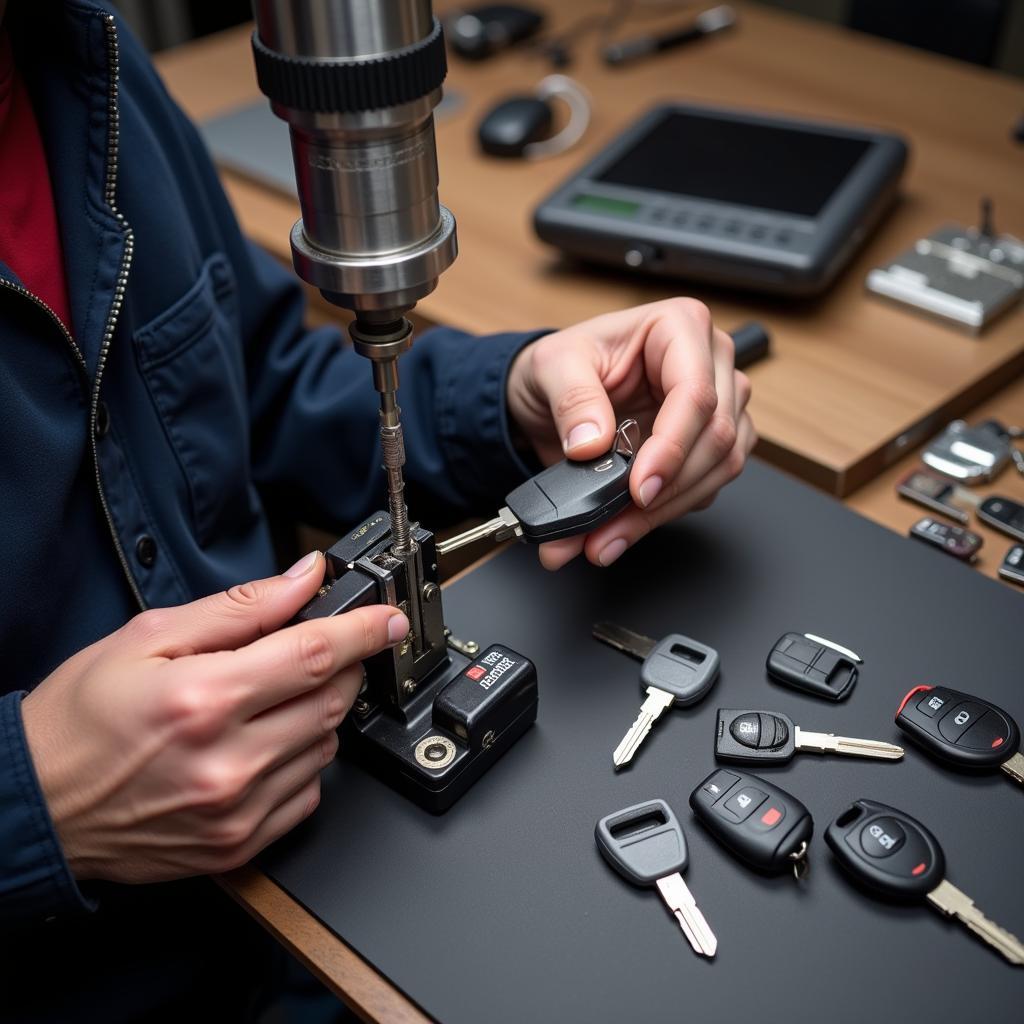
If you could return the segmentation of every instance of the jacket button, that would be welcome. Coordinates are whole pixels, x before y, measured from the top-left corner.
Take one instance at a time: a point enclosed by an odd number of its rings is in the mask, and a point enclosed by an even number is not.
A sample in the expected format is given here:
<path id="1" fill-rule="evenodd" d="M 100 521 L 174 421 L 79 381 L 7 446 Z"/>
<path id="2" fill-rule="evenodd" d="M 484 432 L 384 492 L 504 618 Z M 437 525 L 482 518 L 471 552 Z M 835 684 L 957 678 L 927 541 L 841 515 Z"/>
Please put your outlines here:
<path id="1" fill-rule="evenodd" d="M 108 407 L 105 402 L 100 402 L 97 407 L 95 426 L 95 435 L 99 440 L 106 436 L 110 428 L 110 415 Z"/>
<path id="2" fill-rule="evenodd" d="M 144 567 L 151 567 L 155 561 L 157 553 L 157 546 L 155 541 L 149 534 L 143 534 L 138 538 L 135 551 L 138 562 Z"/>

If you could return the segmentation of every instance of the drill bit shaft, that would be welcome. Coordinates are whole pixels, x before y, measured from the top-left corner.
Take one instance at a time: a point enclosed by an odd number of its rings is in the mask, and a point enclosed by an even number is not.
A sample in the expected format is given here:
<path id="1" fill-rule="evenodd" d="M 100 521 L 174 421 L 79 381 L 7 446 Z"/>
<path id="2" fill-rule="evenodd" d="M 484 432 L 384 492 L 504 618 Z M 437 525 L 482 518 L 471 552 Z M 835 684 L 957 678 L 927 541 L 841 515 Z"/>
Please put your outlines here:
<path id="1" fill-rule="evenodd" d="M 397 404 L 395 390 L 382 390 L 380 394 L 380 432 L 382 444 L 382 463 L 387 477 L 388 503 L 391 522 L 394 552 L 399 555 L 406 554 L 411 550 L 411 543 L 408 514 L 404 498 L 404 480 L 402 468 L 405 462 L 404 440 L 400 418 L 400 408 Z"/>

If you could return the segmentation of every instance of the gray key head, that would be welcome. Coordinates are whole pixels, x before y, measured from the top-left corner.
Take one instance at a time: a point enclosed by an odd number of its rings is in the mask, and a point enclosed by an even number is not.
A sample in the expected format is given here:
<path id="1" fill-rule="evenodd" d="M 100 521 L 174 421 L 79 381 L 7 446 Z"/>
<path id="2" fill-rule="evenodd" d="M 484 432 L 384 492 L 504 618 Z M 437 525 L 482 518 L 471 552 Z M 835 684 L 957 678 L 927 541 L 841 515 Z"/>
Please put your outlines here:
<path id="1" fill-rule="evenodd" d="M 681 634 L 669 634 L 660 640 L 641 665 L 640 680 L 642 689 L 652 686 L 672 694 L 676 707 L 687 707 L 700 701 L 710 690 L 719 674 L 720 660 L 718 651 Z"/>
<path id="2" fill-rule="evenodd" d="M 670 807 L 664 800 L 654 799 L 618 811 L 599 820 L 595 828 L 595 836 L 599 849 L 604 857 L 624 878 L 638 886 L 653 886 L 659 879 L 685 870 L 688 860 L 687 848 L 682 828 Z"/>

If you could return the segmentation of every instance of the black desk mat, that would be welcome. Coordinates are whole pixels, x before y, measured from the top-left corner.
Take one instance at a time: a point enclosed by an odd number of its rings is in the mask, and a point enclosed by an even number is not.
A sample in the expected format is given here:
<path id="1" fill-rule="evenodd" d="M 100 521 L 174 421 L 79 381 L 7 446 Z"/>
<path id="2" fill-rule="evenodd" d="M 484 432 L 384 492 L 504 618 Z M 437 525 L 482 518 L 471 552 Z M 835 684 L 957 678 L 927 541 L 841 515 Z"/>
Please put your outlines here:
<path id="1" fill-rule="evenodd" d="M 538 724 L 444 817 L 422 812 L 353 765 L 339 762 L 328 772 L 323 801 L 313 819 L 261 858 L 267 872 L 427 1012 L 447 1024 L 558 1021 L 840 1022 L 1012 1020 L 1024 1005 L 1024 973 L 927 905 L 898 907 L 861 896 L 841 875 L 821 837 L 825 826 L 850 800 L 865 795 L 902 807 L 931 827 L 945 847 L 950 878 L 996 921 L 1024 937 L 1024 792 L 1003 774 L 970 778 L 936 766 L 913 748 L 895 765 L 808 754 L 762 772 L 805 801 L 815 818 L 810 876 L 799 885 L 789 876 L 769 880 L 744 869 L 702 831 L 686 804 L 690 790 L 714 765 L 712 746 L 717 706 L 786 711 L 804 729 L 899 741 L 892 715 L 913 684 L 944 683 L 989 697 L 1024 722 L 1024 597 L 935 552 L 862 519 L 834 501 L 756 462 L 708 511 L 658 531 L 607 571 L 580 564 L 550 575 L 537 564 L 535 552 L 519 544 L 447 589 L 446 619 L 460 636 L 509 644 L 535 660 L 542 688 Z M 686 880 L 720 942 L 713 962 L 696 957 L 655 891 L 630 888 L 599 857 L 592 830 L 599 816 L 654 795 L 668 799 L 684 824 L 691 851 Z M 701 706 L 664 713 L 628 771 L 613 773 L 610 756 L 641 705 L 636 662 L 590 639 L 590 623 L 603 617 L 657 636 L 678 630 L 715 647 L 722 653 L 723 675 Z M 850 700 L 837 706 L 778 687 L 765 678 L 764 660 L 772 643 L 786 630 L 815 632 L 849 646 L 866 660 Z"/>

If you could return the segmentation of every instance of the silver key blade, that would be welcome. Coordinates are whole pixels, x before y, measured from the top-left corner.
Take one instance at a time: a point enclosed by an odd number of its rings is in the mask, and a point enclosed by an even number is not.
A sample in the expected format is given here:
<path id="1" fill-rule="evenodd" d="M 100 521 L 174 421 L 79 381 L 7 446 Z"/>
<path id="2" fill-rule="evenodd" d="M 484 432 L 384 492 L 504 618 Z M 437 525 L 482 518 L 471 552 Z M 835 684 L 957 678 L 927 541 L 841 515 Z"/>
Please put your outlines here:
<path id="1" fill-rule="evenodd" d="M 900 746 L 881 741 L 839 736 L 831 734 L 804 731 L 799 727 L 795 727 L 795 749 L 818 752 L 892 760 L 901 759 L 904 755 L 904 749 Z"/>
<path id="2" fill-rule="evenodd" d="M 1002 770 L 1018 783 L 1024 784 L 1024 753 L 1018 752 L 1011 757 L 1000 766 Z"/>
<path id="3" fill-rule="evenodd" d="M 673 913 L 696 954 L 714 958 L 717 950 L 717 939 L 697 905 L 695 900 L 680 874 L 676 873 L 657 880 L 656 884 L 666 904 Z"/>
<path id="4" fill-rule="evenodd" d="M 636 720 L 613 753 L 613 765 L 617 769 L 628 763 L 650 731 L 653 723 L 674 700 L 673 695 L 650 686 L 647 690 L 647 697 Z"/>
<path id="5" fill-rule="evenodd" d="M 944 913 L 954 917 L 1013 964 L 1024 965 L 1024 945 L 1017 937 L 988 919 L 963 892 L 944 879 L 927 897 L 930 902 Z"/>
<path id="6" fill-rule="evenodd" d="M 453 551 L 486 538 L 492 537 L 499 542 L 514 536 L 521 536 L 522 532 L 518 522 L 508 508 L 502 508 L 496 517 L 478 526 L 436 543 L 435 547 L 437 555 L 442 556 Z"/>
<path id="7" fill-rule="evenodd" d="M 600 641 L 639 660 L 645 660 L 657 644 L 656 640 L 612 623 L 602 622 L 593 624 L 592 635 Z"/>

